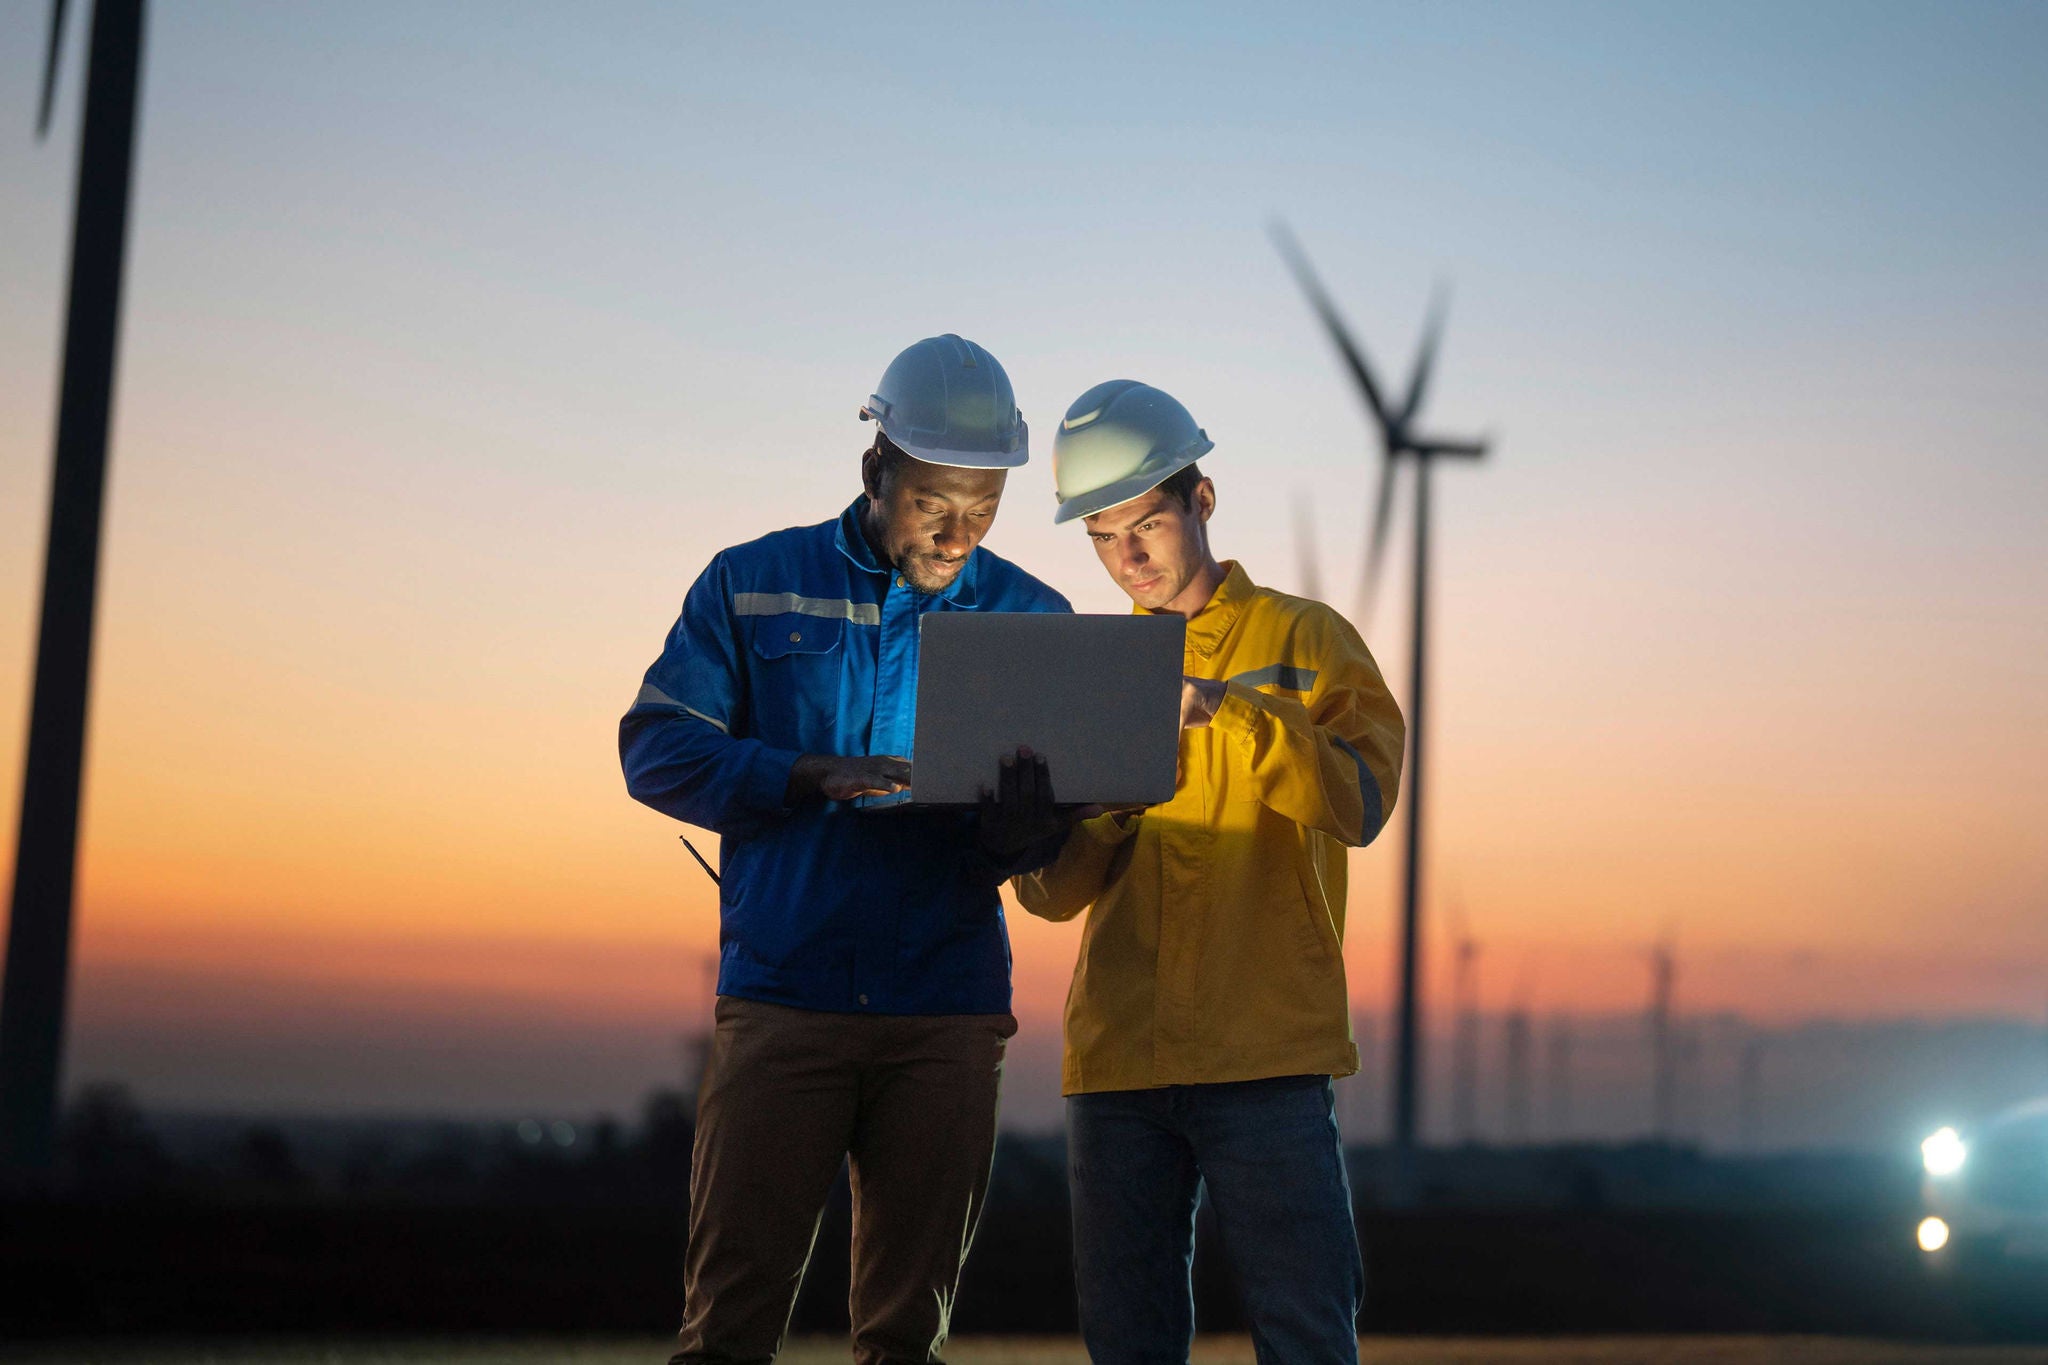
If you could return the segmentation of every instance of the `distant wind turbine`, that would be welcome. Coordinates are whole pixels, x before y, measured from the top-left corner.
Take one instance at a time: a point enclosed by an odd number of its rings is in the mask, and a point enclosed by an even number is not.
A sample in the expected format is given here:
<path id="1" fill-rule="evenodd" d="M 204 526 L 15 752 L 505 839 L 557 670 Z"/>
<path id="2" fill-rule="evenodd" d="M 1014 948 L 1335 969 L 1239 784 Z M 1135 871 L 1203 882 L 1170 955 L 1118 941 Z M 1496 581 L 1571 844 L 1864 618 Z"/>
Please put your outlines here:
<path id="1" fill-rule="evenodd" d="M 1551 1142 L 1562 1142 L 1571 1131 L 1572 1067 L 1574 1047 L 1574 1036 L 1571 1016 L 1558 1012 L 1551 1021 L 1546 1068 L 1546 1118 L 1547 1136 Z"/>
<path id="2" fill-rule="evenodd" d="M 1652 1065 L 1651 1125 L 1653 1141 L 1668 1142 L 1674 1139 L 1679 1061 L 1679 1047 L 1673 1008 L 1677 963 L 1675 936 L 1669 931 L 1649 949 L 1648 959 L 1651 972 L 1651 994 L 1647 1017 Z"/>
<path id="3" fill-rule="evenodd" d="M 1510 1145 L 1525 1145 L 1530 1141 L 1532 1029 L 1530 1015 L 1525 1005 L 1517 1003 L 1505 1017 L 1503 1031 L 1503 1136 Z"/>
<path id="4" fill-rule="evenodd" d="M 1510 1145 L 1526 1145 L 1532 1138 L 1533 1062 L 1534 1033 L 1530 1003 L 1534 973 L 1530 960 L 1524 956 L 1512 1004 L 1504 1020 L 1503 1035 L 1503 1136 Z"/>
<path id="5" fill-rule="evenodd" d="M 1457 1143 L 1468 1146 L 1477 1141 L 1477 1104 L 1480 1056 L 1479 943 L 1472 934 L 1461 906 L 1454 900 L 1451 910 L 1454 961 L 1453 988 L 1452 1081 L 1452 1130 Z"/>
<path id="6" fill-rule="evenodd" d="M 43 594 L 11 903 L 4 986 L 0 986 L 0 1172 L 28 1181 L 52 1166 L 70 952 L 79 807 L 108 434 L 111 413 L 144 27 L 144 0 L 98 0 L 92 8 Z M 47 134 L 61 57 L 66 3 L 54 0 L 38 115 L 38 137 Z"/>
<path id="7" fill-rule="evenodd" d="M 1423 820 L 1429 485 L 1431 465 L 1437 458 L 1478 459 L 1486 454 L 1491 440 L 1451 440 L 1420 433 L 1416 425 L 1427 392 L 1441 335 L 1446 300 L 1441 289 L 1433 296 L 1407 391 L 1397 408 L 1387 401 L 1360 346 L 1356 343 L 1291 232 L 1277 221 L 1271 229 L 1276 243 L 1355 381 L 1380 437 L 1381 461 L 1357 621 L 1362 632 L 1369 622 L 1390 523 L 1396 462 L 1408 458 L 1416 466 L 1411 680 L 1408 704 L 1407 827 L 1393 1113 L 1393 1134 L 1399 1183 L 1412 1185 L 1418 1113 L 1419 1050 L 1417 961 L 1421 838 Z"/>

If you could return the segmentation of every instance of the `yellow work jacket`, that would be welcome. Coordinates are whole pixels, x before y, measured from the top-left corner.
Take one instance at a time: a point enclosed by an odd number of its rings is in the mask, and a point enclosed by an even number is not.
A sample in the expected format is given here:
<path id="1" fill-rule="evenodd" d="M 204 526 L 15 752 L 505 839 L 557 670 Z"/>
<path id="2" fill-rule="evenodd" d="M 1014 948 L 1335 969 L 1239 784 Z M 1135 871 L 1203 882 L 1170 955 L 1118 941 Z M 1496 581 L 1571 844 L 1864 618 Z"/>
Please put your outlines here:
<path id="1" fill-rule="evenodd" d="M 1023 908 L 1046 919 L 1067 920 L 1091 907 L 1065 1009 L 1064 1094 L 1305 1074 L 1348 1075 L 1357 1069 L 1341 946 L 1346 898 L 1346 847 L 1365 845 L 1379 832 L 1396 799 L 1405 733 L 1402 717 L 1361 637 L 1339 614 L 1323 604 L 1257 587 L 1234 562 L 1215 595 L 1187 624 L 1186 674 L 1227 681 L 1226 695 L 1209 726 L 1182 731 L 1176 791 L 1169 803 L 1086 821 L 1073 831 L 1055 863 L 1012 882 Z"/>

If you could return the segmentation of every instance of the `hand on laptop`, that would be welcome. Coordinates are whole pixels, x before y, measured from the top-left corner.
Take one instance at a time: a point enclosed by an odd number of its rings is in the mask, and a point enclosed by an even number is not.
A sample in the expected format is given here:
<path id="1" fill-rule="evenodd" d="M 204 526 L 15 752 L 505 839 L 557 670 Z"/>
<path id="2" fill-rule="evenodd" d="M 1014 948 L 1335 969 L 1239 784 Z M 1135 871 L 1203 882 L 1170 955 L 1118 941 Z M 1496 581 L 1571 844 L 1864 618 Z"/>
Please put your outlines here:
<path id="1" fill-rule="evenodd" d="M 866 795 L 889 794 L 909 789 L 912 763 L 907 758 L 893 755 L 849 756 L 806 754 L 799 758 L 791 771 L 785 798 L 789 805 L 813 796 L 843 801 Z"/>
<path id="2" fill-rule="evenodd" d="M 1002 759 L 995 788 L 982 788 L 978 837 L 982 850 L 993 858 L 1005 859 L 1103 810 L 1100 806 L 1061 806 L 1056 803 L 1047 759 L 1022 746 L 1013 754 Z"/>
<path id="3" fill-rule="evenodd" d="M 1181 695 L 1181 725 L 1183 729 L 1204 727 L 1208 725 L 1225 698 L 1227 685 L 1221 680 L 1204 679 L 1183 675 Z"/>

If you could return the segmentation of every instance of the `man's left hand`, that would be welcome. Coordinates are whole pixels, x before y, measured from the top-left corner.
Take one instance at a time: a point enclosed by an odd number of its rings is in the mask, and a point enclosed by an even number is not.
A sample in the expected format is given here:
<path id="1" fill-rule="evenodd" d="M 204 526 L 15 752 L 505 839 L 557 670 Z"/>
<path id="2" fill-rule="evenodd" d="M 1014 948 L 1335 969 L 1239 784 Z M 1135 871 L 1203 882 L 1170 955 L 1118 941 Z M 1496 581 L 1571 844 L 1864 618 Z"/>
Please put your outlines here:
<path id="1" fill-rule="evenodd" d="M 1204 679 L 1184 675 L 1181 699 L 1181 727 L 1185 729 L 1205 727 L 1210 723 L 1226 696 L 1226 685 L 1222 680 Z"/>

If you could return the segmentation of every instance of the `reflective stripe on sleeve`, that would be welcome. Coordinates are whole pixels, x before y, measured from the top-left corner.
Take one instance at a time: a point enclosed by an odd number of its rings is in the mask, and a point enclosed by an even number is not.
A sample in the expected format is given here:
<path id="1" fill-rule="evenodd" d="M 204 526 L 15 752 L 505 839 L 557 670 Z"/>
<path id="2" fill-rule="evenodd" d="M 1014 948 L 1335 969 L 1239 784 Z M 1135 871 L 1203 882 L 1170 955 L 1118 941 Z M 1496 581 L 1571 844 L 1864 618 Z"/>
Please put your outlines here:
<path id="1" fill-rule="evenodd" d="M 729 733 L 727 725 L 717 719 L 684 705 L 680 708 L 691 716 L 711 725 L 723 733 Z"/>
<path id="2" fill-rule="evenodd" d="M 1384 820 L 1384 805 L 1377 781 L 1360 753 L 1349 743 L 1341 738 L 1333 736 L 1333 740 L 1354 762 L 1358 770 L 1363 810 L 1360 845 L 1369 844 L 1379 831 Z"/>
<path id="3" fill-rule="evenodd" d="M 1271 685 L 1287 691 L 1312 692 L 1319 674 L 1317 670 L 1285 664 L 1274 664 L 1265 667 L 1236 675 L 1227 680 L 1254 688 Z"/>
<path id="4" fill-rule="evenodd" d="M 633 704 L 637 706 L 651 704 L 674 707 L 714 727 L 723 733 L 730 733 L 726 723 L 677 701 L 651 682 L 643 682 Z"/>

